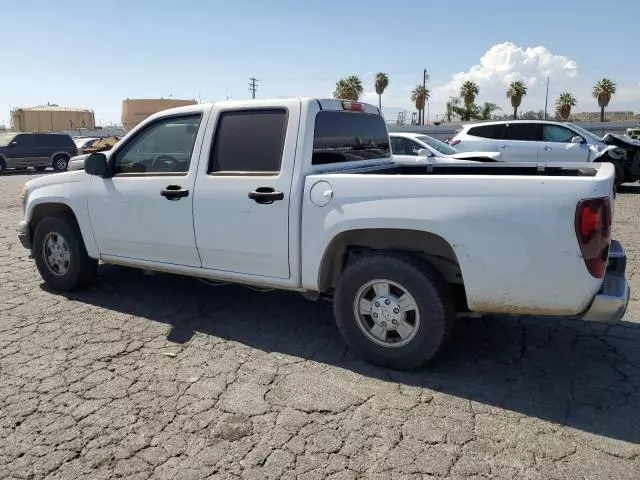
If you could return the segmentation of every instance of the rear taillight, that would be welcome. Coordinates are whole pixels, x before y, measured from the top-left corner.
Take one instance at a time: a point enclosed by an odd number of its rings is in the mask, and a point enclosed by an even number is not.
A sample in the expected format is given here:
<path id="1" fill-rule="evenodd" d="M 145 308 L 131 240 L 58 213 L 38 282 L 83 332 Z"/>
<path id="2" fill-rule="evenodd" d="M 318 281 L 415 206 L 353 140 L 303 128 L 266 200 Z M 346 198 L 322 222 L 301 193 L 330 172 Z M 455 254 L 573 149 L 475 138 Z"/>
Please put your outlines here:
<path id="1" fill-rule="evenodd" d="M 449 145 L 454 146 L 460 143 L 462 141 L 455 139 L 454 139 L 449 142 Z"/>
<path id="2" fill-rule="evenodd" d="M 601 278 L 605 275 L 611 237 L 611 206 L 609 198 L 582 199 L 576 207 L 575 224 L 576 235 L 585 264 L 591 275 L 596 278 Z"/>

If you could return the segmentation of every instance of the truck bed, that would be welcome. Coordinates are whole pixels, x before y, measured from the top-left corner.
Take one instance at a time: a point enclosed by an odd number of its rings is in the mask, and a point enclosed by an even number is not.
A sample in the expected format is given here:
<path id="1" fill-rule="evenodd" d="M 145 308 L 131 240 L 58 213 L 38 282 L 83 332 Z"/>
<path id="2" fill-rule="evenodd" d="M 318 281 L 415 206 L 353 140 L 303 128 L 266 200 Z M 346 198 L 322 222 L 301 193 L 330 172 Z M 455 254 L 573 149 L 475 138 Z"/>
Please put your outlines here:
<path id="1" fill-rule="evenodd" d="M 599 170 L 591 166 L 577 166 L 539 165 L 528 163 L 515 163 L 506 164 L 496 163 L 490 164 L 440 164 L 418 165 L 388 165 L 362 170 L 354 170 L 353 173 L 379 174 L 390 175 L 479 175 L 502 176 L 544 176 L 595 177 Z"/>

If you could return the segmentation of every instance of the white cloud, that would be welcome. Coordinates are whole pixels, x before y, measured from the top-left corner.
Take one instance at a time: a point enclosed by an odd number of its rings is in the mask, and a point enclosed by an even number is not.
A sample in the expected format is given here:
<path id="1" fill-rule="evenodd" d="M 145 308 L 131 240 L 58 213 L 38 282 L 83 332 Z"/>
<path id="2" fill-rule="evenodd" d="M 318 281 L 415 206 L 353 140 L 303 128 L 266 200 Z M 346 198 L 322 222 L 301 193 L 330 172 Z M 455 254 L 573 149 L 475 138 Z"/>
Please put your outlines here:
<path id="1" fill-rule="evenodd" d="M 543 46 L 523 48 L 511 42 L 506 42 L 492 46 L 483 56 L 478 64 L 474 65 L 467 71 L 454 74 L 449 82 L 433 89 L 432 100 L 442 109 L 450 96 L 457 96 L 463 82 L 469 80 L 475 81 L 479 85 L 480 93 L 477 101 L 481 103 L 486 101 L 496 103 L 510 112 L 509 102 L 506 98 L 506 91 L 510 83 L 517 80 L 523 81 L 528 86 L 528 93 L 523 101 L 521 109 L 543 109 L 547 77 L 550 77 L 550 101 L 559 92 L 569 88 L 575 82 L 578 75 L 578 64 L 567 56 L 555 54 Z"/>

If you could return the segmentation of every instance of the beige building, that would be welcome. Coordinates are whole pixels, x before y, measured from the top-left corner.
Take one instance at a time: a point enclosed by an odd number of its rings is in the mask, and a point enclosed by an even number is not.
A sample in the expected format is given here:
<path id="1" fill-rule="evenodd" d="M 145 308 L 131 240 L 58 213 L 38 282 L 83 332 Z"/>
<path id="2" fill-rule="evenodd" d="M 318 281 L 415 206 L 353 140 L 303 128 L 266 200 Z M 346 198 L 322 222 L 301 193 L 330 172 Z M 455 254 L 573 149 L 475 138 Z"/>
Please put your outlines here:
<path id="1" fill-rule="evenodd" d="M 95 116 L 93 110 L 64 107 L 53 104 L 25 108 L 17 108 L 11 111 L 11 126 L 14 131 L 25 132 L 52 132 L 65 131 L 82 128 L 91 129 L 95 129 Z"/>
<path id="2" fill-rule="evenodd" d="M 122 124 L 126 133 L 142 121 L 151 115 L 160 111 L 175 107 L 198 104 L 195 100 L 189 100 L 168 98 L 168 99 L 161 98 L 159 99 L 127 99 L 122 101 Z"/>

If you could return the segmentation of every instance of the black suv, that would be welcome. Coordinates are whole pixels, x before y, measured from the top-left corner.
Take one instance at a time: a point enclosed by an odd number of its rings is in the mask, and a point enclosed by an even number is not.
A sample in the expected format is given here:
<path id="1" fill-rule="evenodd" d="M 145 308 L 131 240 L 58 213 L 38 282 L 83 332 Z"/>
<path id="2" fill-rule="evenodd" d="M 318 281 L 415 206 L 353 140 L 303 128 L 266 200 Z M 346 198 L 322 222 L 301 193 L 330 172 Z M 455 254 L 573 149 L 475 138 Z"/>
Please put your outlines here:
<path id="1" fill-rule="evenodd" d="M 0 135 L 0 173 L 8 168 L 23 168 L 32 167 L 38 170 L 43 170 L 51 165 L 55 171 L 65 171 L 70 158 L 78 154 L 77 147 L 74 141 L 68 134 L 46 133 L 6 133 Z"/>

